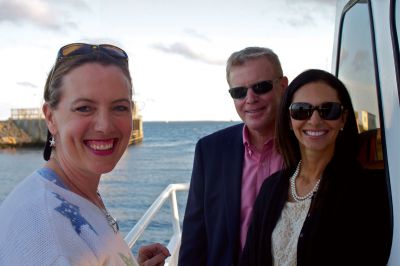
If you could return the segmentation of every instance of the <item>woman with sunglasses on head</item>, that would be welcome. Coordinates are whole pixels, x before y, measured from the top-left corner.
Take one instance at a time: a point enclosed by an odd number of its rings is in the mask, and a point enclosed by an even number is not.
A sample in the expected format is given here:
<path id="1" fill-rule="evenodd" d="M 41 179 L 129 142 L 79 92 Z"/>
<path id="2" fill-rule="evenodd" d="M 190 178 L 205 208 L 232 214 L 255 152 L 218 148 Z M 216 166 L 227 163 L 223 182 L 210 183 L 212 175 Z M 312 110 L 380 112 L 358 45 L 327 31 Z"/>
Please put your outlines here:
<path id="1" fill-rule="evenodd" d="M 120 159 L 127 147 L 132 129 L 132 84 L 128 64 L 128 55 L 121 49 L 112 45 L 95 45 L 76 43 L 61 48 L 45 85 L 43 110 L 48 128 L 48 141 L 45 145 L 44 152 L 45 164 L 19 184 L 2 203 L 0 207 L 1 226 L 0 233 L 0 265 L 136 265 L 129 248 L 120 234 L 117 222 L 106 209 L 98 190 L 101 175 L 112 170 Z M 159 243 L 140 248 L 139 257 L 139 265 L 163 265 L 165 259 L 169 254 L 168 250 Z"/>
<path id="2" fill-rule="evenodd" d="M 276 126 L 279 148 L 284 158 L 285 164 L 284 169 L 271 176 L 264 182 L 253 209 L 253 219 L 249 229 L 245 246 L 241 259 L 241 265 L 304 265 L 308 266 L 333 265 L 386 265 L 390 250 L 391 233 L 389 203 L 384 173 L 378 173 L 363 169 L 357 160 L 358 130 L 354 111 L 349 94 L 343 83 L 330 73 L 320 70 L 307 70 L 295 78 L 285 91 L 281 104 Z"/>

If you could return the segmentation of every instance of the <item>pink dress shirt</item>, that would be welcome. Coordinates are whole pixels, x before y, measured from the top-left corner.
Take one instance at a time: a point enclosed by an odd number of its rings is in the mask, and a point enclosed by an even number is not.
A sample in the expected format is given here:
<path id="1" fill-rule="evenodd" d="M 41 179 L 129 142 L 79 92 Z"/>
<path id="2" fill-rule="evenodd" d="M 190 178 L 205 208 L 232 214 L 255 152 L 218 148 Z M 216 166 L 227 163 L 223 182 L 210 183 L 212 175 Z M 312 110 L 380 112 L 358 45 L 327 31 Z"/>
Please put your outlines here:
<path id="1" fill-rule="evenodd" d="M 257 151 L 255 147 L 251 145 L 248 134 L 248 130 L 246 126 L 243 127 L 243 143 L 245 147 L 244 152 L 244 159 L 242 177 L 241 202 L 241 227 L 240 238 L 241 250 L 244 247 L 248 228 L 251 221 L 251 215 L 254 202 L 264 180 L 271 175 L 279 170 L 283 167 L 283 158 L 277 151 L 275 147 L 275 139 L 273 138 L 267 140 L 264 144 L 261 152 Z"/>

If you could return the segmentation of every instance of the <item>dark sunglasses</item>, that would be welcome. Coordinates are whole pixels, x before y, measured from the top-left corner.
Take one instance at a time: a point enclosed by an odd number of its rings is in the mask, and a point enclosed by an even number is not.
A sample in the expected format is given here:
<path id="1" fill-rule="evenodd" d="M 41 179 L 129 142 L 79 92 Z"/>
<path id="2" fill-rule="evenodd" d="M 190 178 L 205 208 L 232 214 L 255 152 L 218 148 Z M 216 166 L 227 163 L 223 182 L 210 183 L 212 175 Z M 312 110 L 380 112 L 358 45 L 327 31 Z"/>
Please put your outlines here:
<path id="1" fill-rule="evenodd" d="M 63 46 L 59 51 L 57 57 L 57 61 L 66 58 L 76 56 L 88 55 L 96 51 L 100 51 L 114 58 L 128 61 L 128 56 L 126 52 L 120 48 L 116 46 L 108 44 L 103 44 L 97 45 L 82 43 L 73 43 Z"/>
<path id="2" fill-rule="evenodd" d="M 272 90 L 274 82 L 280 79 L 281 78 L 278 78 L 274 80 L 266 80 L 255 84 L 248 88 L 243 86 L 241 87 L 230 88 L 229 91 L 230 94 L 233 99 L 242 99 L 246 97 L 248 89 L 251 88 L 255 94 L 260 95 L 264 94 Z"/>
<path id="3" fill-rule="evenodd" d="M 339 119 L 342 113 L 343 107 L 340 103 L 336 102 L 326 102 L 321 104 L 317 106 L 313 106 L 312 104 L 303 102 L 295 102 L 290 105 L 289 109 L 291 117 L 296 120 L 306 120 L 310 118 L 315 110 L 317 110 L 319 115 L 321 119 L 328 120 L 335 120 Z"/>

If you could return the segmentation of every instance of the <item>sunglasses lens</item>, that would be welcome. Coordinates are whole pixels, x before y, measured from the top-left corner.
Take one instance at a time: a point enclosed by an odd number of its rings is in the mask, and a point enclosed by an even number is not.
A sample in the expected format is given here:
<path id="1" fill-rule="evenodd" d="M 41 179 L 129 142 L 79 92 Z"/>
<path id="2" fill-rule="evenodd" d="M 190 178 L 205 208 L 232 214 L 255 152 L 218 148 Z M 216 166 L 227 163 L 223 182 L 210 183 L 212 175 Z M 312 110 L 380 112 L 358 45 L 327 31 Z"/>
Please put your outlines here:
<path id="1" fill-rule="evenodd" d="M 64 57 L 74 56 L 79 55 L 87 54 L 91 52 L 91 48 L 90 45 L 77 43 L 78 44 L 72 44 L 65 46 L 60 49 L 59 56 Z"/>
<path id="2" fill-rule="evenodd" d="M 273 86 L 273 81 L 270 81 L 266 80 L 268 81 L 263 81 L 253 85 L 251 88 L 255 94 L 260 95 L 264 94 L 272 90 Z M 230 89 L 229 92 L 230 93 L 232 98 L 235 99 L 242 99 L 246 97 L 248 88 L 244 87 L 236 87 Z"/>
<path id="3" fill-rule="evenodd" d="M 308 103 L 297 102 L 291 104 L 289 109 L 291 117 L 296 120 L 304 120 L 309 119 L 312 115 L 314 110 L 317 110 L 319 115 L 321 119 L 328 120 L 335 120 L 341 117 L 342 110 L 342 106 L 340 103 L 332 102 L 327 102 L 315 107 Z"/>
<path id="4" fill-rule="evenodd" d="M 319 109 L 319 114 L 322 119 L 329 120 L 334 120 L 338 119 L 341 115 L 342 111 L 342 107 L 341 104 L 333 102 L 327 102 L 329 103 L 324 103 L 319 106 L 318 111 Z"/>
<path id="5" fill-rule="evenodd" d="M 128 57 L 125 51 L 115 46 L 106 44 L 102 44 L 104 45 L 100 45 L 100 49 L 101 48 L 107 51 L 107 53 L 116 58 L 120 58 L 127 59 Z"/>
<path id="6" fill-rule="evenodd" d="M 262 81 L 262 82 L 255 84 L 252 88 L 255 94 L 256 93 L 258 95 L 264 94 L 272 90 L 273 86 L 272 82 L 270 81 Z"/>
<path id="7" fill-rule="evenodd" d="M 305 103 L 292 103 L 290 106 L 290 114 L 293 119 L 298 120 L 303 120 L 307 119 L 311 116 L 310 114 L 312 113 L 313 107 L 311 104 Z"/>
<path id="8" fill-rule="evenodd" d="M 229 89 L 229 92 L 232 98 L 235 99 L 241 99 L 245 97 L 247 93 L 247 88 L 245 87 L 235 87 L 237 88 L 233 88 Z"/>

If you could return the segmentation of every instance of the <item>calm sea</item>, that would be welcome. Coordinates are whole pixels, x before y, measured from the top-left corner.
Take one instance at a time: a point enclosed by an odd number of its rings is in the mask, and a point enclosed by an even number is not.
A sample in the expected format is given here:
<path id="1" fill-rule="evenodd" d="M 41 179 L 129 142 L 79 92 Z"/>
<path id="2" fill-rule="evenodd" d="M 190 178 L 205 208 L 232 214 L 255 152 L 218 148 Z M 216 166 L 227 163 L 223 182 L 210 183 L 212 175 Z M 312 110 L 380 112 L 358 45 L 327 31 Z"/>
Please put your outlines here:
<path id="1" fill-rule="evenodd" d="M 141 217 L 152 203 L 168 184 L 189 182 L 191 173 L 195 145 L 198 139 L 213 132 L 237 123 L 232 122 L 143 122 L 144 138 L 142 143 L 130 146 L 114 170 L 110 173 L 103 175 L 100 185 L 100 192 L 110 213 L 117 218 L 120 226 L 121 233 L 125 236 Z M 9 149 L 0 151 L 0 203 L 17 183 L 43 164 L 42 153 L 41 149 Z M 172 232 L 172 226 L 170 222 L 169 204 L 165 205 L 133 249 L 135 255 L 140 245 L 155 242 L 167 244 Z M 187 193 L 177 193 L 181 221 L 182 219 L 187 197 Z"/>

